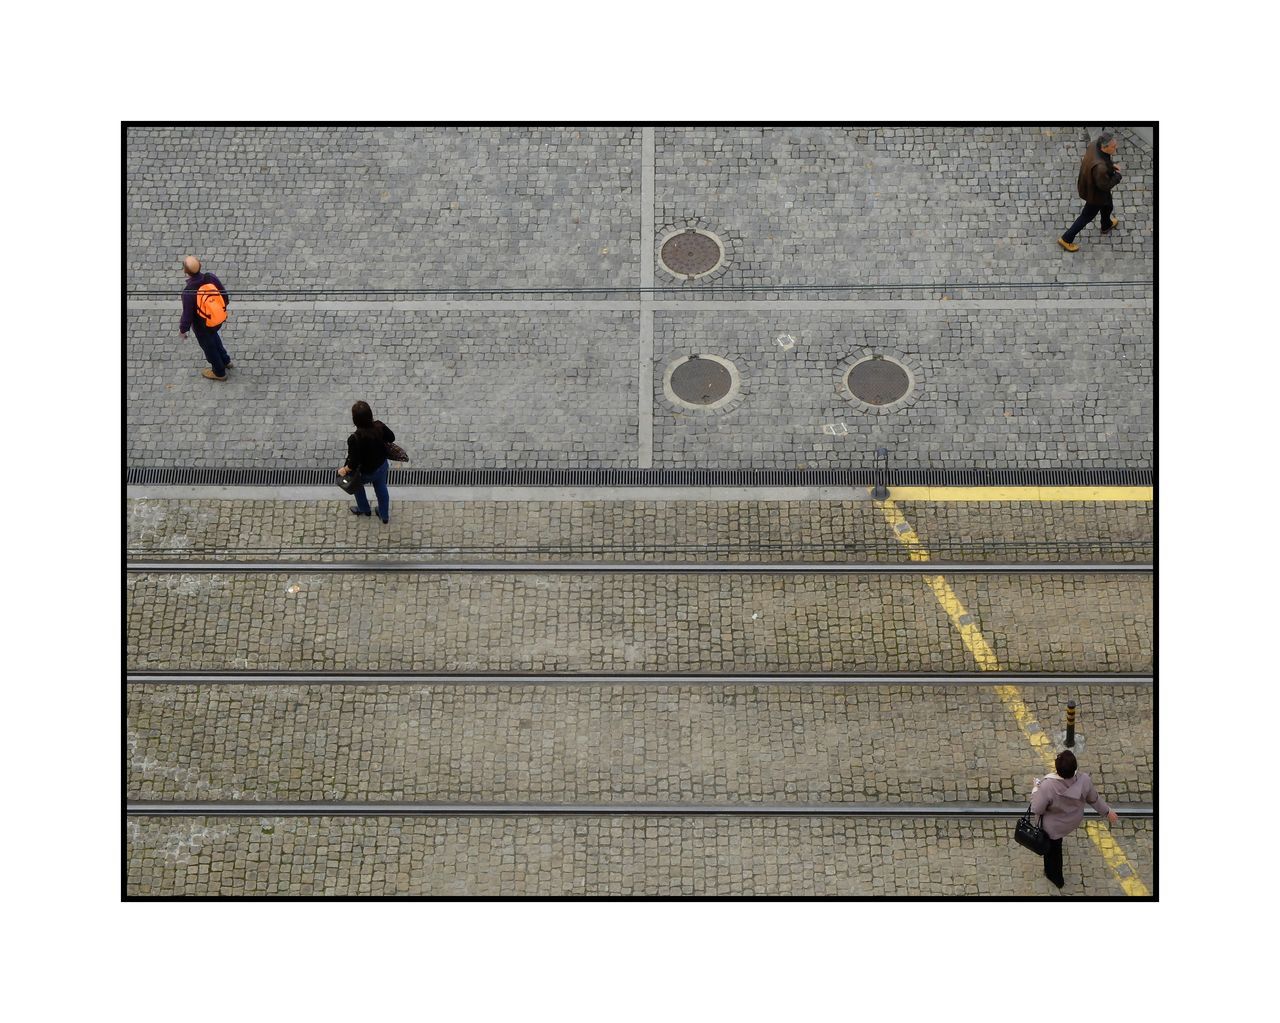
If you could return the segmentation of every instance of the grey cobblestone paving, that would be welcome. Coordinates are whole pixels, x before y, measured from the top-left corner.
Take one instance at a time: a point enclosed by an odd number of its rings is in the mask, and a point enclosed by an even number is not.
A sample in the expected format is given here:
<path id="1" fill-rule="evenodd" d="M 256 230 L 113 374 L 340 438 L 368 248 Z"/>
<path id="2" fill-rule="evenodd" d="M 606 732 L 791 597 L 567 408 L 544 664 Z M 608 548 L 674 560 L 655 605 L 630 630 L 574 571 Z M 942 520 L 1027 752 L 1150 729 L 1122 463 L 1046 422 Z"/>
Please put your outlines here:
<path id="1" fill-rule="evenodd" d="M 998 696 L 989 687 L 716 687 L 574 687 L 130 686 L 128 690 L 128 792 L 131 799 L 423 800 L 505 802 L 845 802 L 925 804 L 954 801 L 1015 802 L 1030 791 L 1032 777 L 1045 769 Z M 1060 724 L 1068 697 L 1078 701 L 1078 730 L 1088 741 L 1080 753 L 1107 801 L 1151 801 L 1152 695 L 1150 688 L 1023 689 L 1047 728 Z"/>
<path id="2" fill-rule="evenodd" d="M 656 312 L 654 319 L 654 455 L 657 466 L 808 468 L 871 464 L 874 449 L 886 446 L 895 465 L 945 467 L 1148 467 L 1153 453 L 1152 321 L 1150 312 L 1136 309 L 946 311 L 884 310 L 873 312 Z M 675 411 L 661 400 L 663 372 L 672 359 L 689 354 L 717 355 L 731 360 L 741 373 L 746 400 L 725 414 Z M 841 361 L 859 352 L 909 358 L 921 367 L 914 405 L 885 415 L 864 412 L 838 395 Z M 775 342 L 785 334 L 796 340 L 786 351 Z"/>
<path id="3" fill-rule="evenodd" d="M 127 840 L 127 894 L 132 895 L 744 895 L 979 895 L 1044 896 L 1058 894 L 1041 875 L 1041 861 L 1011 842 L 1012 822 L 959 820 L 666 818 L 407 819 L 399 818 L 170 819 L 130 818 Z M 1086 836 L 1079 830 L 1064 842 L 1065 895 L 1122 895 L 1121 889 Z M 1153 822 L 1127 819 L 1112 829 L 1140 876 L 1152 884 Z"/>
<path id="4" fill-rule="evenodd" d="M 706 560 L 908 560 L 908 552 L 892 534 L 880 509 L 869 501 L 615 501 L 395 502 L 395 519 L 387 530 L 346 514 L 343 501 L 207 500 L 129 499 L 126 512 L 127 546 L 132 555 L 204 559 L 282 554 L 324 560 L 370 554 L 379 558 L 449 556 L 481 559 L 677 561 Z M 1150 560 L 1153 552 L 1153 505 L 1149 502 L 896 502 L 933 557 L 961 560 Z"/>
<path id="5" fill-rule="evenodd" d="M 640 128 L 228 128 L 206 127 L 129 129 L 126 154 L 127 275 L 131 287 L 182 287 L 178 259 L 193 251 L 231 287 L 398 287 L 593 286 L 637 278 L 640 243 Z"/>
<path id="6" fill-rule="evenodd" d="M 825 284 L 850 281 L 983 283 L 1001 281 L 1133 280 L 1150 278 L 1154 254 L 1153 167 L 1149 147 L 1129 131 L 1119 131 L 1124 179 L 1114 193 L 1120 233 L 1103 239 L 1094 224 L 1084 232 L 1081 252 L 1066 254 L 1055 242 L 1081 211 L 1075 185 L 1084 144 L 1082 128 L 830 128 L 659 128 L 655 134 L 655 250 L 664 231 L 685 225 L 706 228 L 728 240 L 731 266 L 717 284 Z M 708 290 L 694 282 L 684 288 L 689 295 Z"/>
<path id="7" fill-rule="evenodd" d="M 412 670 L 958 671 L 977 667 L 921 576 L 538 576 L 318 575 L 300 574 L 129 574 L 127 584 L 127 664 L 137 668 Z M 996 651 L 1012 667 L 1040 671 L 1148 671 L 1151 664 L 1151 581 L 1148 577 L 1096 576 L 1041 576 L 956 585 Z"/>
<path id="8" fill-rule="evenodd" d="M 339 465 L 345 459 L 351 404 L 361 398 L 392 428 L 418 467 L 591 467 L 633 463 L 639 419 L 635 391 L 638 313 L 612 312 L 366 312 L 236 312 L 223 337 L 235 364 L 227 382 L 214 384 L 198 376 L 203 357 L 192 336 L 179 339 L 175 312 L 130 311 L 127 357 L 128 457 L 129 465 L 283 467 Z"/>

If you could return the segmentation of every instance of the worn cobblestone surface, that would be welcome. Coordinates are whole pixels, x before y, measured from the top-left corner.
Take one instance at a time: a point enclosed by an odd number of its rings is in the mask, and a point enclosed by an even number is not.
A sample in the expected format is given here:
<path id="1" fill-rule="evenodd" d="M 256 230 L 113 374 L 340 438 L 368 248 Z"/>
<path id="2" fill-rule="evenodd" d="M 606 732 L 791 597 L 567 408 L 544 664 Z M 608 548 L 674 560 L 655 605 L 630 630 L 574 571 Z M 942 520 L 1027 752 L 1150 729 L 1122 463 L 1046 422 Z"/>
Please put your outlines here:
<path id="1" fill-rule="evenodd" d="M 637 277 L 640 246 L 640 128 L 230 128 L 202 127 L 131 127 L 126 148 L 127 275 L 131 287 L 182 287 L 179 259 L 196 252 L 229 287 L 398 287 L 593 286 Z"/>
<path id="2" fill-rule="evenodd" d="M 738 560 L 905 561 L 909 552 L 889 531 L 882 511 L 869 501 L 625 501 L 395 502 L 395 521 L 385 530 L 346 514 L 343 501 L 203 500 L 147 499 L 126 501 L 127 549 L 138 557 L 212 558 L 287 555 L 323 561 L 374 553 L 379 559 L 441 557 L 655 561 Z M 899 502 L 898 506 L 933 557 L 959 560 L 1140 561 L 1153 557 L 1153 507 L 1151 502 Z"/>
<path id="3" fill-rule="evenodd" d="M 654 318 L 654 464 L 767 468 L 824 468 L 842 465 L 870 465 L 875 448 L 886 447 L 894 464 L 916 467 L 1149 467 L 1153 452 L 1152 320 L 1149 310 L 1117 308 L 1070 310 L 995 309 L 948 311 L 882 310 L 871 312 L 656 312 Z M 724 415 L 674 410 L 661 401 L 663 372 L 675 357 L 701 353 L 727 358 L 739 369 L 747 398 Z M 864 412 L 838 395 L 841 361 L 858 352 L 908 357 L 924 369 L 915 383 L 915 404 L 887 415 Z M 775 341 L 784 334 L 796 340 L 786 351 Z"/>
<path id="4" fill-rule="evenodd" d="M 1119 129 L 1124 177 L 1114 196 L 1122 229 L 1108 239 L 1098 236 L 1096 223 L 1084 232 L 1081 252 L 1068 255 L 1055 243 L 1082 209 L 1075 185 L 1084 145 L 1082 128 L 826 128 L 668 128 L 655 132 L 655 248 L 664 231 L 681 226 L 704 227 L 729 240 L 731 267 L 717 284 L 827 284 L 854 280 L 893 283 L 1149 279 L 1154 255 L 1153 166 L 1149 146 L 1130 132 Z M 686 293 L 707 290 L 693 281 Z"/>
<path id="5" fill-rule="evenodd" d="M 1011 842 L 1012 821 L 843 819 L 635 818 L 340 819 L 336 818 L 178 819 L 131 817 L 127 837 L 127 895 L 804 895 L 972 895 L 1057 896 L 1041 873 L 1041 861 Z M 1103 859 L 1080 830 L 1064 841 L 1065 895 L 1123 895 Z M 1151 884 L 1154 822 L 1124 819 L 1112 829 L 1141 877 Z"/>
<path id="6" fill-rule="evenodd" d="M 227 382 L 214 385 L 198 376 L 203 357 L 194 339 L 177 337 L 177 315 L 147 310 L 130 311 L 127 355 L 128 463 L 135 466 L 280 467 L 337 466 L 345 459 L 351 403 L 363 398 L 394 431 L 417 467 L 590 467 L 632 463 L 635 457 L 638 416 L 635 397 L 637 314 L 622 312 L 397 312 L 381 308 L 368 312 L 238 311 L 222 335 L 235 364 Z"/>
<path id="7" fill-rule="evenodd" d="M 591 670 L 954 671 L 976 666 L 921 576 L 534 576 L 299 574 L 132 574 L 128 575 L 127 663 L 137 668 L 325 668 L 349 670 Z M 1041 671 L 1147 671 L 1151 663 L 1151 578 L 1093 575 L 1086 577 L 1038 576 L 955 586 L 1006 666 Z"/>
<path id="8" fill-rule="evenodd" d="M 730 803 L 840 801 L 926 804 L 947 801 L 1014 802 L 1030 790 L 1030 778 L 1045 771 L 1014 719 L 990 687 L 601 687 L 134 686 L 128 688 L 129 797 L 140 799 L 428 800 L 520 802 L 674 801 Z M 1150 688 L 1024 688 L 1024 699 L 1043 715 L 1043 728 L 1061 727 L 1066 700 L 1076 698 L 1086 766 L 1108 801 L 1150 801 L 1153 715 Z"/>

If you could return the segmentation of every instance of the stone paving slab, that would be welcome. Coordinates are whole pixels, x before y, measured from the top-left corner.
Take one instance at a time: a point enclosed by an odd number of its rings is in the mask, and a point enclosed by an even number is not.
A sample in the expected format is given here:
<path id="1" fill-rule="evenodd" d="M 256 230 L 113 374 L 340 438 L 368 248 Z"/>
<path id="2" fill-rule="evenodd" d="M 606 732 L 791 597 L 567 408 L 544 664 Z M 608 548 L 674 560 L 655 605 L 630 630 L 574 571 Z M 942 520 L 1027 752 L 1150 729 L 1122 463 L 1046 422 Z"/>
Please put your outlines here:
<path id="1" fill-rule="evenodd" d="M 222 334 L 235 365 L 225 383 L 200 378 L 203 357 L 193 335 L 178 337 L 176 303 L 173 313 L 135 309 L 128 314 L 127 367 L 127 460 L 132 466 L 269 467 L 339 466 L 345 458 L 352 402 L 364 399 L 394 431 L 417 467 L 596 467 L 635 463 L 638 420 L 636 393 L 638 313 L 612 312 L 343 312 L 236 311 Z"/>
<path id="2" fill-rule="evenodd" d="M 969 671 L 977 666 L 921 576 L 519 575 L 299 574 L 130 574 L 127 579 L 127 664 L 136 668 L 412 670 Z M 998 655 L 1012 668 L 1035 671 L 1151 671 L 1151 577 L 1094 575 L 1083 577 L 1039 575 L 957 583 L 957 588 Z"/>
<path id="3" fill-rule="evenodd" d="M 1081 211 L 1075 182 L 1085 146 L 1083 128 L 1014 127 L 806 128 L 660 128 L 655 131 L 655 244 L 670 229 L 693 225 L 713 232 L 727 241 L 730 268 L 716 284 L 823 284 L 853 280 L 901 283 L 943 281 L 957 282 L 1107 280 L 1150 278 L 1155 250 L 1152 153 L 1148 145 L 1130 131 L 1118 129 L 1124 178 L 1113 194 L 1122 228 L 1108 239 L 1098 236 L 1096 224 L 1085 230 L 1080 253 L 1066 254 L 1055 242 Z M 687 284 L 684 294 L 701 292 L 697 281 Z"/>
<path id="4" fill-rule="evenodd" d="M 126 145 L 126 272 L 131 287 L 182 287 L 179 259 L 193 251 L 229 286 L 302 288 L 590 286 L 637 278 L 640 243 L 640 128 L 130 127 Z"/>
<path id="5" fill-rule="evenodd" d="M 656 312 L 654 318 L 654 464 L 788 469 L 870 465 L 876 448 L 887 447 L 893 464 L 916 467 L 1150 467 L 1153 455 L 1153 340 L 1151 311 L 1136 309 L 1088 309 L 948 311 L 944 302 L 935 310 L 884 310 L 873 312 Z M 675 409 L 663 399 L 664 371 L 673 360 L 695 353 L 730 359 L 740 375 L 745 398 L 728 412 Z M 851 360 L 874 353 L 909 362 L 914 376 L 914 403 L 885 414 L 855 405 L 838 392 Z M 785 351 L 776 343 L 780 336 L 795 340 Z"/>
<path id="6" fill-rule="evenodd" d="M 755 687 L 490 686 L 470 687 L 300 685 L 290 686 L 130 686 L 128 692 L 128 795 L 130 799 L 401 800 L 481 802 L 838 802 L 931 804 L 950 801 L 1017 802 L 1045 767 L 991 687 L 797 687 L 784 685 Z M 1151 802 L 1153 707 L 1150 687 L 1024 687 L 1024 698 L 1046 729 L 1061 728 L 1067 699 L 1078 701 L 1079 754 L 1107 801 Z"/>
<path id="7" fill-rule="evenodd" d="M 140 817 L 128 820 L 126 849 L 127 895 L 549 895 L 1058 896 L 1041 874 L 1041 861 L 1011 842 L 1012 821 L 848 819 L 634 818 L 345 818 L 187 819 Z M 1123 892 L 1093 845 L 1079 830 L 1064 841 L 1065 895 L 1121 896 Z M 1112 830 L 1139 875 L 1151 886 L 1155 829 L 1152 820 L 1123 820 Z"/>
<path id="8" fill-rule="evenodd" d="M 335 489 L 331 500 L 318 495 L 316 501 L 140 499 L 126 501 L 126 542 L 131 557 L 204 560 L 292 555 L 318 561 L 373 555 L 380 560 L 437 557 L 522 560 L 733 561 L 906 561 L 910 555 L 888 528 L 882 511 L 869 501 L 627 501 L 397 502 L 393 488 L 394 521 L 385 529 L 347 514 L 344 496 Z M 933 557 L 950 560 L 1147 561 L 1153 557 L 1153 504 L 1149 502 L 898 502 L 899 507 Z"/>

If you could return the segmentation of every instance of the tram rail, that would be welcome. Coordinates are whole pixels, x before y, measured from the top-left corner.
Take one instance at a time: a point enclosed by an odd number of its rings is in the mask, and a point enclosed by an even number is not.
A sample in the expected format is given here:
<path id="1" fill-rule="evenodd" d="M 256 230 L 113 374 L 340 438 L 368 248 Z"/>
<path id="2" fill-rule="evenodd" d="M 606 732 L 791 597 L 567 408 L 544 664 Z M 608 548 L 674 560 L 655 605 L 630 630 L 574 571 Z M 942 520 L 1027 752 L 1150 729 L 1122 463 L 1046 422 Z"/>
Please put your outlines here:
<path id="1" fill-rule="evenodd" d="M 1138 673 L 1020 673 L 1008 672 L 951 673 L 939 672 L 890 673 L 737 673 L 564 671 L 560 672 L 382 672 L 378 671 L 206 669 L 176 670 L 128 670 L 125 680 L 127 685 L 244 685 L 249 686 L 319 684 L 332 685 L 558 686 L 581 685 L 624 686 L 972 686 L 1010 685 L 1023 687 L 1051 685 L 1100 686 L 1153 686 L 1154 675 Z"/>
<path id="2" fill-rule="evenodd" d="M 1027 811 L 1024 803 L 943 803 L 922 805 L 847 803 L 621 803 L 562 803 L 297 801 L 187 801 L 139 800 L 126 802 L 127 816 L 204 817 L 378 817 L 625 816 L 699 817 L 714 816 L 755 817 L 846 817 L 1016 819 Z M 1147 803 L 1111 804 L 1121 818 L 1154 818 L 1154 805 Z"/>

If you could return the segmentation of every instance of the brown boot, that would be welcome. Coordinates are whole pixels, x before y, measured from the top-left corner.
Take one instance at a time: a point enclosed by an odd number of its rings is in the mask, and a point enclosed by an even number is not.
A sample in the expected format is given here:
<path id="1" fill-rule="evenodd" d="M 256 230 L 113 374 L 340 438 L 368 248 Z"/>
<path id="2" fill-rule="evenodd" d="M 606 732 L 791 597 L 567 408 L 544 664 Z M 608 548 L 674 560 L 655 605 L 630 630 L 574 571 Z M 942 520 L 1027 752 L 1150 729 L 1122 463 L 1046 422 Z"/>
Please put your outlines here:
<path id="1" fill-rule="evenodd" d="M 1077 252 L 1080 247 L 1076 244 L 1065 241 L 1061 236 L 1057 241 L 1062 248 L 1069 252 Z"/>
<path id="2" fill-rule="evenodd" d="M 202 376 L 207 379 L 219 381 L 225 381 L 227 378 L 225 374 L 221 376 L 217 375 L 209 368 L 204 368 L 201 373 Z"/>

